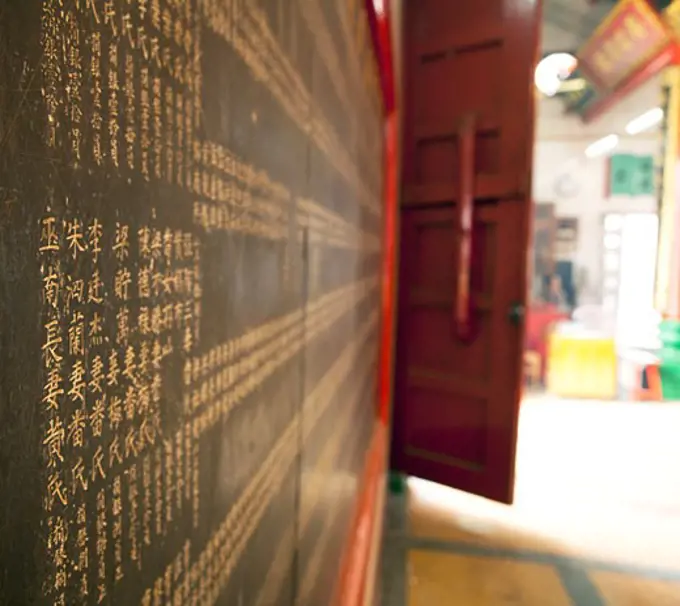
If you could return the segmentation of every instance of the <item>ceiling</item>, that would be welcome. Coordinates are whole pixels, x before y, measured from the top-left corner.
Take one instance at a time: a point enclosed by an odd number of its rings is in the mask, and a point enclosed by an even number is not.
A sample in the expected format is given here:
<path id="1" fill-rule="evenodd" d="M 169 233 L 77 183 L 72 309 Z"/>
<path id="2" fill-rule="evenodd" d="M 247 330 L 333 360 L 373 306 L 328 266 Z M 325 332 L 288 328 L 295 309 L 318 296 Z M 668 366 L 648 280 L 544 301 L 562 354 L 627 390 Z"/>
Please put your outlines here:
<path id="1" fill-rule="evenodd" d="M 614 6 L 617 0 L 544 0 L 543 9 L 542 45 L 544 53 L 559 51 L 575 52 L 589 37 L 606 15 Z"/>

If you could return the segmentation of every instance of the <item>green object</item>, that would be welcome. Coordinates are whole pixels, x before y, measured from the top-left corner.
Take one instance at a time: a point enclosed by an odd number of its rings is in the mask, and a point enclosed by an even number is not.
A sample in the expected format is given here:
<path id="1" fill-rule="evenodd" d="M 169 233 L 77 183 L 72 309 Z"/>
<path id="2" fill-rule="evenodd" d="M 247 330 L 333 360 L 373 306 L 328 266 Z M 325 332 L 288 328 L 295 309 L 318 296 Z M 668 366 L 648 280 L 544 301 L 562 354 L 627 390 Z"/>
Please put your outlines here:
<path id="1" fill-rule="evenodd" d="M 610 195 L 626 195 L 630 196 L 649 195 L 654 194 L 654 158 L 650 155 L 641 156 L 630 154 L 615 154 L 610 157 L 609 191 Z"/>
<path id="2" fill-rule="evenodd" d="M 664 400 L 680 400 L 680 321 L 672 320 L 664 320 L 659 327 L 659 333 L 662 347 L 659 353 L 660 363 L 660 372 L 663 396 Z"/>
<path id="3" fill-rule="evenodd" d="M 394 471 L 390 471 L 389 474 L 388 485 L 390 493 L 397 495 L 404 494 L 406 490 L 406 479 L 404 475 L 398 472 Z"/>
<path id="4" fill-rule="evenodd" d="M 602 98 L 595 87 L 588 81 L 584 79 L 584 86 L 576 90 L 561 94 L 562 95 L 567 112 L 576 114 L 583 117 L 592 106 Z M 576 70 L 573 77 L 581 79 L 584 77 Z"/>

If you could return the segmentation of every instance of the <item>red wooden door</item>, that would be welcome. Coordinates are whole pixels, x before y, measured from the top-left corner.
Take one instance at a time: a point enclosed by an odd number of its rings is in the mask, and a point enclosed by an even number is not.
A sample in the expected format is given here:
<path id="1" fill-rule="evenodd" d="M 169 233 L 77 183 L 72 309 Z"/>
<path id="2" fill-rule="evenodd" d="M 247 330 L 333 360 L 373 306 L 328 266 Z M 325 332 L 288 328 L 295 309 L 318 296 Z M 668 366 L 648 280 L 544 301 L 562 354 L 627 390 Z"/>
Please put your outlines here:
<path id="1" fill-rule="evenodd" d="M 521 388 L 524 304 L 526 300 L 534 110 L 533 72 L 537 51 L 540 14 L 538 0 L 481 0 L 477 2 L 452 2 L 448 0 L 410 0 L 406 2 L 404 155 L 402 187 L 398 338 L 392 464 L 396 470 L 505 502 L 512 502 L 516 435 Z"/>

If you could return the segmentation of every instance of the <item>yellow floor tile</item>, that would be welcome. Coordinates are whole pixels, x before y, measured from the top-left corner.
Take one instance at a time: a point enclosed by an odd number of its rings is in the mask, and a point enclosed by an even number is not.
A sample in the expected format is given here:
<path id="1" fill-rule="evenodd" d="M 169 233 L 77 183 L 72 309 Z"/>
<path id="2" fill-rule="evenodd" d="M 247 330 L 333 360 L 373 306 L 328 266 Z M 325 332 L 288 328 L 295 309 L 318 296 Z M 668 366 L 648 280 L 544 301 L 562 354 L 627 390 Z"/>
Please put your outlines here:
<path id="1" fill-rule="evenodd" d="M 571 556 L 577 556 L 579 552 L 561 541 L 552 539 L 544 533 L 537 532 L 532 520 L 523 521 L 516 511 L 505 506 L 432 484 L 426 486 L 422 481 L 412 481 L 409 493 L 409 532 L 412 536 L 434 538 L 447 541 L 469 543 L 475 545 L 535 551 Z"/>
<path id="2" fill-rule="evenodd" d="M 488 546 L 545 552 L 571 557 L 602 560 L 623 564 L 680 570 L 680 476 L 674 467 L 680 453 L 680 442 L 676 438 L 680 415 L 680 404 L 573 402 L 545 396 L 525 402 L 522 408 L 518 447 L 515 504 L 510 507 L 418 480 L 409 482 L 409 531 L 412 535 Z"/>
<path id="3" fill-rule="evenodd" d="M 590 574 L 590 578 L 597 587 L 608 605 L 615 606 L 678 606 L 680 602 L 680 582 L 674 583 L 647 579 L 611 572 L 596 572 Z"/>
<path id="4" fill-rule="evenodd" d="M 461 605 L 472 606 L 571 606 L 570 602 L 553 567 L 538 564 L 518 562 L 501 559 L 473 557 L 412 550 L 409 555 L 408 579 L 409 595 L 409 606 Z"/>

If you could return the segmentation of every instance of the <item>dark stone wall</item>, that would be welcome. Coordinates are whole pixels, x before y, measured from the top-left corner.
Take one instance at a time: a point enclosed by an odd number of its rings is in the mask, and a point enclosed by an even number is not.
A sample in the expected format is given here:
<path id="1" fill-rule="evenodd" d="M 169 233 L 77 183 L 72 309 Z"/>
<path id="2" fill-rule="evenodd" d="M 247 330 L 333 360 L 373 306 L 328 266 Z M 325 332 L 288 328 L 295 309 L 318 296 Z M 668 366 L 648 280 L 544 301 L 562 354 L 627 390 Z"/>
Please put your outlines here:
<path id="1" fill-rule="evenodd" d="M 379 86 L 363 3 L 334 0 L 6 0 L 0 8 L 0 604 L 122 604 L 325 605 L 330 602 L 373 423 L 379 304 L 382 136 Z"/>

